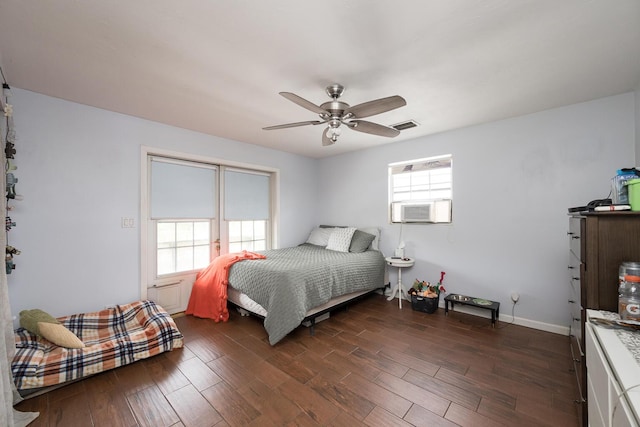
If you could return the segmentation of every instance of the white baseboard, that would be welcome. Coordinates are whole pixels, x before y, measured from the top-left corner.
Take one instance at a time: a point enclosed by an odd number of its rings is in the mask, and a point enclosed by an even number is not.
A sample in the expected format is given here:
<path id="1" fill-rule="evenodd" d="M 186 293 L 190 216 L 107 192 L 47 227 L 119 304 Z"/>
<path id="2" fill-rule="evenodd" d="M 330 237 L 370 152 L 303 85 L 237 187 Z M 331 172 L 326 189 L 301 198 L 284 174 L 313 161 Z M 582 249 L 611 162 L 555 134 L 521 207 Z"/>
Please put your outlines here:
<path id="1" fill-rule="evenodd" d="M 506 314 L 501 312 L 499 316 L 498 321 L 502 323 L 512 323 L 518 325 L 562 335 L 568 336 L 570 331 L 569 326 L 556 325 L 519 317 L 512 317 L 511 314 Z M 491 315 L 489 310 L 458 304 L 455 307 L 455 311 L 464 313 L 489 319 L 491 319 Z M 439 307 L 443 309 L 445 308 L 445 304 L 443 300 L 440 300 Z"/>

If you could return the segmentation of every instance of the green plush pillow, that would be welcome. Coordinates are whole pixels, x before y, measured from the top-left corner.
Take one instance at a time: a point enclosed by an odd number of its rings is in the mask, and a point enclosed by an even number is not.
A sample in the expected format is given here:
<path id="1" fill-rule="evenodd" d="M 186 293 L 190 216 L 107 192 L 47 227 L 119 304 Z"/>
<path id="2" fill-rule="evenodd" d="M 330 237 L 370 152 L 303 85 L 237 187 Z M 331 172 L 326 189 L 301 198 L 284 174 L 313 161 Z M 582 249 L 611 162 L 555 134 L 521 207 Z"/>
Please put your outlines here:
<path id="1" fill-rule="evenodd" d="M 59 346 L 69 348 L 81 348 L 85 347 L 84 343 L 72 332 L 63 325 L 55 318 L 47 313 L 39 309 L 33 309 L 31 310 L 24 310 L 20 312 L 20 325 L 32 333 L 44 338 L 53 343 Z"/>
<path id="2" fill-rule="evenodd" d="M 365 252 L 369 247 L 375 238 L 375 236 L 369 233 L 364 232 L 360 230 L 356 230 L 352 238 L 349 250 L 349 252 L 359 253 L 361 252 Z"/>

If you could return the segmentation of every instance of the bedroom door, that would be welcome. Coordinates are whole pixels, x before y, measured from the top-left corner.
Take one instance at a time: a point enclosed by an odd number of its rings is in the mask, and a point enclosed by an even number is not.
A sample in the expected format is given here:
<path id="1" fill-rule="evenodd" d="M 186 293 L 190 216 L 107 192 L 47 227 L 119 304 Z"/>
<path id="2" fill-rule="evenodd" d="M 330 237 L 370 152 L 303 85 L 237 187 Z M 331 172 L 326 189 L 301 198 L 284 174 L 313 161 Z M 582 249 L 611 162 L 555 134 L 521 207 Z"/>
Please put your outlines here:
<path id="1" fill-rule="evenodd" d="M 275 245 L 277 190 L 278 175 L 277 170 L 251 168 L 244 165 L 230 165 L 200 157 L 183 155 L 143 147 L 141 218 L 141 299 L 152 299 L 172 314 L 186 310 L 193 283 L 198 272 L 221 254 L 245 250 L 254 251 L 269 249 Z"/>
<path id="2" fill-rule="evenodd" d="M 215 165 L 156 156 L 149 156 L 150 183 L 149 187 L 148 222 L 147 242 L 149 243 L 147 285 L 147 298 L 157 302 L 169 312 L 185 311 L 193 282 L 198 271 L 207 266 L 219 253 L 219 190 L 219 167 Z"/>

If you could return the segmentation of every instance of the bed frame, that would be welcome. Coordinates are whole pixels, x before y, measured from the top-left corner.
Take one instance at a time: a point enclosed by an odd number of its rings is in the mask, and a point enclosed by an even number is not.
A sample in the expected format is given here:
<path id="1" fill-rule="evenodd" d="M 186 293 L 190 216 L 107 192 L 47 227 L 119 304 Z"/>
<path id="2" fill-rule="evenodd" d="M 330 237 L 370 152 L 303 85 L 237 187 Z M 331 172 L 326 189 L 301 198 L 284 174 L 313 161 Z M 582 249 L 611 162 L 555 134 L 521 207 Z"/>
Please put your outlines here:
<path id="1" fill-rule="evenodd" d="M 309 322 L 309 330 L 312 337 L 315 333 L 315 326 L 317 318 L 326 314 L 344 307 L 348 307 L 349 305 L 362 299 L 376 292 L 381 291 L 383 297 L 387 288 L 390 288 L 390 282 L 381 287 L 364 291 L 360 291 L 347 294 L 334 298 L 322 305 L 309 310 L 301 323 Z M 262 319 L 266 317 L 228 298 L 228 303 L 237 308 L 241 314 L 246 313 Z"/>

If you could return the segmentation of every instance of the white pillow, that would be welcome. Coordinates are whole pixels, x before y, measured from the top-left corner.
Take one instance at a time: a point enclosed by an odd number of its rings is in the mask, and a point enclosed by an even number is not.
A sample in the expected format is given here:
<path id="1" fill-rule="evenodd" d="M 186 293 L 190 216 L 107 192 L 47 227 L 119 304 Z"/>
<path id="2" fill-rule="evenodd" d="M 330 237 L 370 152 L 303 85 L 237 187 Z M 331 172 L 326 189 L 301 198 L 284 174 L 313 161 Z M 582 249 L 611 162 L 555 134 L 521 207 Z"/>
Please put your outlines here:
<path id="1" fill-rule="evenodd" d="M 349 227 L 345 228 L 333 228 L 327 244 L 326 249 L 343 252 L 348 252 L 350 247 L 351 241 L 356 229 L 355 227 Z"/>
<path id="2" fill-rule="evenodd" d="M 319 246 L 326 247 L 328 243 L 330 236 L 334 229 L 330 228 L 318 228 L 313 229 L 308 238 L 306 242 L 307 243 Z"/>

